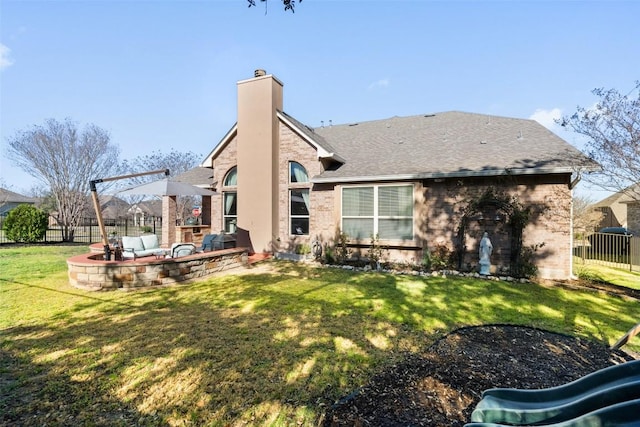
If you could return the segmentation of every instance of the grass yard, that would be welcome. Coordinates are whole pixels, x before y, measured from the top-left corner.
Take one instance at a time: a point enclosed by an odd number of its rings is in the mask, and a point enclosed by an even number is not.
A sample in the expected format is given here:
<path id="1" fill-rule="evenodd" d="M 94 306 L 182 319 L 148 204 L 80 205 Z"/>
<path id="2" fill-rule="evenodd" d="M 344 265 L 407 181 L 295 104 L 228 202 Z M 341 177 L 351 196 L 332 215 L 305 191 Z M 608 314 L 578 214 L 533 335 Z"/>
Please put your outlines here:
<path id="1" fill-rule="evenodd" d="M 310 267 L 274 261 L 263 267 L 231 273 L 196 283 L 146 291 L 93 293 L 74 289 L 67 282 L 66 258 L 87 251 L 87 247 L 42 246 L 0 249 L 0 425 L 207 425 L 212 426 L 279 425 L 315 425 L 327 406 L 367 382 L 373 373 L 401 358 L 405 351 L 420 351 L 441 336 L 461 326 L 500 323 L 534 326 L 611 345 L 640 319 L 639 301 L 590 292 L 463 278 L 423 278 Z M 637 338 L 629 350 L 640 352 Z"/>
<path id="2" fill-rule="evenodd" d="M 594 264 L 583 263 L 580 259 L 574 258 L 574 269 L 577 275 L 581 278 L 597 281 L 615 284 L 633 289 L 640 290 L 640 272 L 636 271 L 631 271 L 627 268 L 613 267 L 601 264 Z"/>

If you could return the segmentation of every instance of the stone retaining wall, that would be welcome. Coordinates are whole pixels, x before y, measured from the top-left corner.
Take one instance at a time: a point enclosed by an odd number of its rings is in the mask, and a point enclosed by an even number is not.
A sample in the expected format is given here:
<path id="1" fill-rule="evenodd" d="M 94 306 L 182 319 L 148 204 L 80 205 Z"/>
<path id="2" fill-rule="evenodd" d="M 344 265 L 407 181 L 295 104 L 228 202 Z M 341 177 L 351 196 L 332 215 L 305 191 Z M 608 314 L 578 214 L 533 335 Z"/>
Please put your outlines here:
<path id="1" fill-rule="evenodd" d="M 247 265 L 248 255 L 248 248 L 234 248 L 216 251 L 200 253 L 178 258 L 160 259 L 153 257 L 139 258 L 135 260 L 119 261 L 102 261 L 102 254 L 90 253 L 72 257 L 67 260 L 69 281 L 72 286 L 87 290 L 112 290 L 119 289 L 128 290 L 167 285 L 205 277 L 218 272 Z"/>

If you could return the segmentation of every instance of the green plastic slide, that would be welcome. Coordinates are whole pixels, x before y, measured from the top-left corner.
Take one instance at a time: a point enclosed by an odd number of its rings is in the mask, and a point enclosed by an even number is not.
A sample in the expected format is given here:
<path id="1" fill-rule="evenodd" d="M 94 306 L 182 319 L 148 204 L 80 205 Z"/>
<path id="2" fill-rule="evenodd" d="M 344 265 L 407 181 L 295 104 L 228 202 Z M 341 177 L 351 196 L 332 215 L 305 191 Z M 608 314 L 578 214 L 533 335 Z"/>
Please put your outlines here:
<path id="1" fill-rule="evenodd" d="M 498 388 L 486 390 L 471 416 L 472 422 L 518 425 L 553 425 L 571 420 L 600 409 L 604 410 L 624 402 L 640 399 L 640 359 L 603 369 L 561 386 L 537 390 L 529 390 Z M 636 415 L 636 422 L 640 423 L 640 410 Z"/>
<path id="2" fill-rule="evenodd" d="M 532 409 L 518 409 L 501 407 L 499 401 L 492 401 L 492 407 L 477 408 L 473 413 L 471 420 L 476 421 L 504 423 L 515 425 L 530 425 L 551 424 L 573 419 L 589 412 L 634 399 L 640 399 L 640 379 L 633 382 L 598 390 L 568 403 Z M 484 399 L 493 399 L 489 396 Z"/>
<path id="3" fill-rule="evenodd" d="M 640 399 L 636 399 L 623 402 L 593 411 L 576 418 L 558 423 L 546 424 L 547 423 L 529 424 L 525 425 L 546 425 L 552 427 L 640 427 Z M 464 427 L 498 427 L 512 425 L 514 424 L 502 424 L 490 422 L 473 422 L 464 425 Z"/>

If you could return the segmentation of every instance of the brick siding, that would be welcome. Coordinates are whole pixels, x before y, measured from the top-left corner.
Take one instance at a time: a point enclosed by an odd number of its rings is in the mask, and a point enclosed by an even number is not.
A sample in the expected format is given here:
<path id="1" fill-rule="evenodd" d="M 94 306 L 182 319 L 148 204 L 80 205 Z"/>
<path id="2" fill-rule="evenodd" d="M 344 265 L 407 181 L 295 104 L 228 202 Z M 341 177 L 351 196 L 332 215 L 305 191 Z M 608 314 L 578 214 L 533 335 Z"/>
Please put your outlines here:
<path id="1" fill-rule="evenodd" d="M 439 245 L 443 245 L 453 252 L 457 235 L 457 229 L 466 202 L 481 195 L 489 188 L 494 188 L 516 197 L 523 205 L 532 207 L 533 215 L 523 234 L 524 246 L 545 244 L 535 253 L 541 277 L 567 279 L 571 273 L 571 192 L 568 187 L 569 175 L 538 175 L 501 178 L 472 178 L 448 179 L 442 182 L 431 180 L 413 182 L 416 204 L 414 220 L 415 239 L 404 247 L 400 245 L 386 252 L 386 258 L 395 261 L 421 262 L 424 248 L 432 250 Z M 295 161 L 305 167 L 310 178 L 322 173 L 322 163 L 318 160 L 316 150 L 285 124 L 281 122 L 279 126 L 278 217 L 277 241 L 273 245 L 275 251 L 294 252 L 297 244 L 308 243 L 316 239 L 332 246 L 339 229 L 340 219 L 340 185 L 323 184 L 319 185 L 296 184 L 294 188 L 310 188 L 310 236 L 294 236 L 289 231 L 289 161 Z M 477 248 L 483 231 L 488 231 L 495 249 L 491 262 L 495 268 L 508 267 L 510 257 L 510 232 L 505 224 L 505 217 L 496 221 L 470 222 L 465 240 L 467 253 L 462 266 L 471 269 L 477 268 Z M 214 180 L 218 182 L 218 191 L 221 192 L 224 177 L 230 168 L 237 164 L 237 145 L 235 137 L 213 161 Z M 212 228 L 222 227 L 222 197 L 214 197 L 212 204 Z"/>

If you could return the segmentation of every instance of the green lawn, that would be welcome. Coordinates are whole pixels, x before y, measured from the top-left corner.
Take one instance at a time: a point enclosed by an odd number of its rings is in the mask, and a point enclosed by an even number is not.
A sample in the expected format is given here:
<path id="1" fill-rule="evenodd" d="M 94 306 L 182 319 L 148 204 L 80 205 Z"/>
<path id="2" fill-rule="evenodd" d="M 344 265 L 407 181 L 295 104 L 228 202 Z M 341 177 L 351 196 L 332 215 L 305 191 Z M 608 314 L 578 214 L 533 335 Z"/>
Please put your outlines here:
<path id="1" fill-rule="evenodd" d="M 86 251 L 85 247 L 51 246 L 0 250 L 0 424 L 65 425 L 314 425 L 327 406 L 367 382 L 372 373 L 402 357 L 403 351 L 420 351 L 441 336 L 460 326 L 499 323 L 530 325 L 611 345 L 640 319 L 640 305 L 637 301 L 601 294 L 523 284 L 456 278 L 424 278 L 308 267 L 281 262 L 272 264 L 273 272 L 232 273 L 195 283 L 148 291 L 91 293 L 74 289 L 67 283 L 65 258 Z M 640 344 L 636 338 L 629 350 L 640 352 Z"/>
<path id="2" fill-rule="evenodd" d="M 640 272 L 636 271 L 631 271 L 627 268 L 613 267 L 601 264 L 589 263 L 585 263 L 578 258 L 574 258 L 574 269 L 576 274 L 581 278 L 610 283 L 634 289 L 640 290 Z"/>

